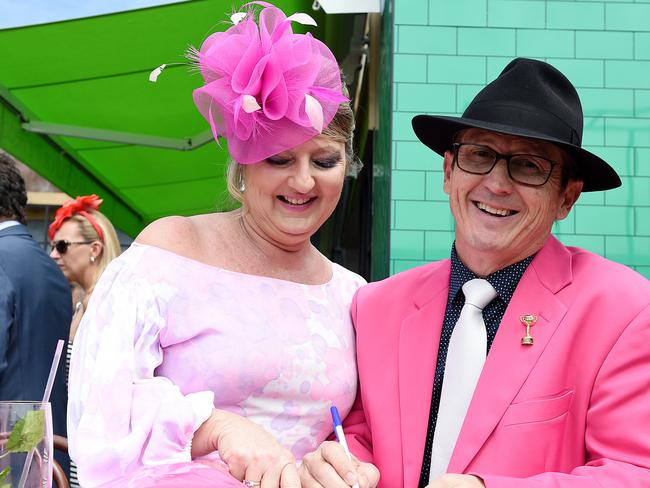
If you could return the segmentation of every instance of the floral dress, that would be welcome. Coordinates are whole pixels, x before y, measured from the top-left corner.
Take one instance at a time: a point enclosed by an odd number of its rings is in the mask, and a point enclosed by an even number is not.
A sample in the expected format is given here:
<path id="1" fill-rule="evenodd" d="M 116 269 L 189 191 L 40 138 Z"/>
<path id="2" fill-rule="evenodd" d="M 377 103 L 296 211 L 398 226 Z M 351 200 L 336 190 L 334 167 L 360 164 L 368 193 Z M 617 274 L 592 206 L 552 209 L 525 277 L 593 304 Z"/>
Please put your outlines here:
<path id="1" fill-rule="evenodd" d="M 135 244 L 109 265 L 96 286 L 75 340 L 71 362 L 68 425 L 71 457 L 76 461 L 80 485 L 88 488 L 116 481 L 117 486 L 128 486 L 127 480 L 158 470 L 169 474 L 170 466 L 182 466 L 183 471 L 191 461 L 191 443 L 194 432 L 209 417 L 214 407 L 242 415 L 262 426 L 299 459 L 319 445 L 332 431 L 328 408 L 334 404 L 346 415 L 354 401 L 357 385 L 354 336 L 349 307 L 354 291 L 365 283 L 361 277 L 333 263 L 331 278 L 326 284 L 311 285 L 224 270 L 153 246 Z M 218 460 L 218 453 L 207 458 Z M 133 486 L 145 486 L 142 480 Z M 150 486 L 163 486 L 161 481 Z"/>

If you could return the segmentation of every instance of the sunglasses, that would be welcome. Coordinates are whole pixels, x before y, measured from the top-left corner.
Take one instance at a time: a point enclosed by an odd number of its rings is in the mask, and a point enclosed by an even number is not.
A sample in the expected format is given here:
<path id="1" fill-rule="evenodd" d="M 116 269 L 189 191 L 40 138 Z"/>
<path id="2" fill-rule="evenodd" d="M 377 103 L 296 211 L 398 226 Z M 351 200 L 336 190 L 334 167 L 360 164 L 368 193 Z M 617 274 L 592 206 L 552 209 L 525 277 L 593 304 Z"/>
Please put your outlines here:
<path id="1" fill-rule="evenodd" d="M 55 249 L 61 256 L 67 252 L 69 246 L 74 245 L 81 245 L 90 244 L 95 241 L 79 241 L 73 242 L 65 240 L 57 240 L 51 242 L 51 249 Z"/>

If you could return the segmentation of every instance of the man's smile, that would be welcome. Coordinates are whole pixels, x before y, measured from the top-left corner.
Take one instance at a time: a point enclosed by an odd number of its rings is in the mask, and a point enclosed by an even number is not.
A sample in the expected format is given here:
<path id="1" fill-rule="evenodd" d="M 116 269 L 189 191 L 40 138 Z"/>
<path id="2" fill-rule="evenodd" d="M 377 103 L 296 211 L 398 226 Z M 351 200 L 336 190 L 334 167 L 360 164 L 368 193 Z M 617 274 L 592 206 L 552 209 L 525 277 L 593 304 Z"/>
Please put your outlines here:
<path id="1" fill-rule="evenodd" d="M 483 212 L 493 216 L 502 217 L 507 217 L 513 215 L 519 212 L 510 209 L 500 208 L 493 207 L 481 202 L 473 201 L 474 205 Z"/>

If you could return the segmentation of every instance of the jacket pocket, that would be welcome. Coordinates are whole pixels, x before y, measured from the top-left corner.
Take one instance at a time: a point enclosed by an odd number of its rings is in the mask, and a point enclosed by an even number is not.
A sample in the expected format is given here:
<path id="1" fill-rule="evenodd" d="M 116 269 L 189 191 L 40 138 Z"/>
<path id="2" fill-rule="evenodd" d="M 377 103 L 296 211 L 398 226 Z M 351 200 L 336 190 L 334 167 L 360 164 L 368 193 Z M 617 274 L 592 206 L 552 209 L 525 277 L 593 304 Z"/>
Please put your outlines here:
<path id="1" fill-rule="evenodd" d="M 557 394 L 549 396 L 527 400 L 511 404 L 506 411 L 502 420 L 502 424 L 506 426 L 513 425 L 549 421 L 560 417 L 568 412 L 573 396 L 573 390 L 565 390 Z"/>

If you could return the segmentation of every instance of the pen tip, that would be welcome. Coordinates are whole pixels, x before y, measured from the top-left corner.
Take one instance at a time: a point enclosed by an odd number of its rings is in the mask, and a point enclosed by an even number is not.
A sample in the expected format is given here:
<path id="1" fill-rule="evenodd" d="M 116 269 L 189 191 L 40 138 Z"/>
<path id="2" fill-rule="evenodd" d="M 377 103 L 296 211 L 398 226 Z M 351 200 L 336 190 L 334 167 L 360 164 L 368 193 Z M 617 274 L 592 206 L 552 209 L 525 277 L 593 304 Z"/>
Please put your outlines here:
<path id="1" fill-rule="evenodd" d="M 334 425 L 336 426 L 341 425 L 341 421 L 340 416 L 338 410 L 336 406 L 331 406 L 330 410 Z"/>

